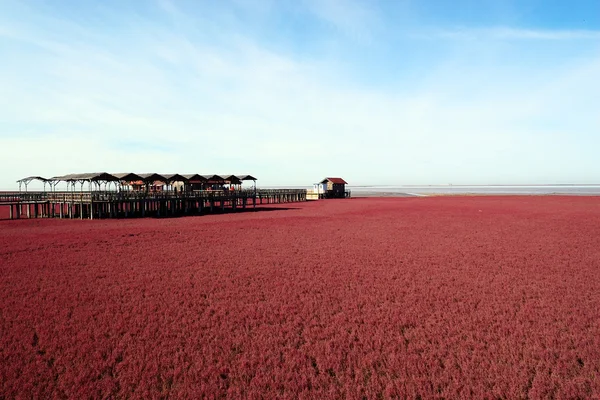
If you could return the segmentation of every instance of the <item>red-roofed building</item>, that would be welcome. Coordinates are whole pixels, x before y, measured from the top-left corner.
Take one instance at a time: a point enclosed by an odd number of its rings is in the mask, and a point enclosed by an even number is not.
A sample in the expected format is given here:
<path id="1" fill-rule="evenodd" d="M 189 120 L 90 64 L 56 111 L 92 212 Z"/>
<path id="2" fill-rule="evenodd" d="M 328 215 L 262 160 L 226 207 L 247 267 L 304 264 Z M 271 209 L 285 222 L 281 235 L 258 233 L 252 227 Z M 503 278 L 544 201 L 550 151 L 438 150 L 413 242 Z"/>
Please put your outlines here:
<path id="1" fill-rule="evenodd" d="M 344 179 L 337 177 L 330 177 L 323 179 L 320 183 L 323 187 L 326 192 L 326 198 L 343 198 L 347 197 L 346 194 L 345 186 L 347 183 Z"/>

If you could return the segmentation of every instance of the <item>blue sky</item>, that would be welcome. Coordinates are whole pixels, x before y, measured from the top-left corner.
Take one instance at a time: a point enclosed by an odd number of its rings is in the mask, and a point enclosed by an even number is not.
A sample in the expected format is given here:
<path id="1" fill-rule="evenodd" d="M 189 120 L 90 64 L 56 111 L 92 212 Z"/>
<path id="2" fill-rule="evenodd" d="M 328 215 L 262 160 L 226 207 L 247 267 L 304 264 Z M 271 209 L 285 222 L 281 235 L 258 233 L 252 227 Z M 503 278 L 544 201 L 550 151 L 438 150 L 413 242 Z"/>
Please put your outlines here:
<path id="1" fill-rule="evenodd" d="M 600 1 L 482 0 L 476 1 L 408 0 L 386 1 L 325 0 L 145 1 L 0 1 L 0 155 L 3 160 L 0 188 L 11 189 L 19 177 L 97 171 L 119 172 L 248 173 L 258 176 L 260 185 L 309 185 L 325 176 L 342 176 L 352 184 L 452 184 L 600 183 Z"/>

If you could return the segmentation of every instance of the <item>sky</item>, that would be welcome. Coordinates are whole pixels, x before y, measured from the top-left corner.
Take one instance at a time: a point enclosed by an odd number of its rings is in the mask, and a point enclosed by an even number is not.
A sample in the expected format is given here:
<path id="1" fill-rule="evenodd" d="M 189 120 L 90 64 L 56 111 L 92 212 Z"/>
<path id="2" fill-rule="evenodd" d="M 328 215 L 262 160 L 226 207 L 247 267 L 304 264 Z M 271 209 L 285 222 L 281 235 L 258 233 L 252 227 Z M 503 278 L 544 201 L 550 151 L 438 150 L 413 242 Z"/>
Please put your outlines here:
<path id="1" fill-rule="evenodd" d="M 333 0 L 237 0 L 227 1 L 171 0 L 107 1 L 0 0 L 0 189 L 15 189 L 17 179 L 32 175 L 50 176 L 87 172 L 128 172 L 253 174 L 260 185 L 310 185 L 326 176 L 340 176 L 355 185 L 600 183 L 600 0 L 406 0 L 384 1 Z"/>

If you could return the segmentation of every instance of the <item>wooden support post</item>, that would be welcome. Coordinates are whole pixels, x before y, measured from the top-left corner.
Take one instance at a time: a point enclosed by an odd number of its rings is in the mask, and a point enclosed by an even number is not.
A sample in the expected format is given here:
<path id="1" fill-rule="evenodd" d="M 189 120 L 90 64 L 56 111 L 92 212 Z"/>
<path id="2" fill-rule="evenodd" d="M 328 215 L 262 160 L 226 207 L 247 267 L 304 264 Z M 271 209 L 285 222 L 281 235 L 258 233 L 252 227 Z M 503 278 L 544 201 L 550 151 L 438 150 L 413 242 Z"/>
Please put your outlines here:
<path id="1" fill-rule="evenodd" d="M 9 205 L 10 209 L 9 213 L 9 217 L 12 221 L 13 217 L 13 205 L 11 204 Z"/>

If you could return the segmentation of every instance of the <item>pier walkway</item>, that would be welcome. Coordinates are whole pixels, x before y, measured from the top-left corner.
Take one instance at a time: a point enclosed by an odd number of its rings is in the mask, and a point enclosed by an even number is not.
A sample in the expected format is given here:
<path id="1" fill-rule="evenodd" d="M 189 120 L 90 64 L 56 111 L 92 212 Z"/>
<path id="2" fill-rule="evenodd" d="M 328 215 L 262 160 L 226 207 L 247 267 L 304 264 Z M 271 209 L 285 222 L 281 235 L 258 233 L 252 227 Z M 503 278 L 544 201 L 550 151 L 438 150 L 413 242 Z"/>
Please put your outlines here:
<path id="1" fill-rule="evenodd" d="M 251 208 L 264 204 L 274 204 L 306 201 L 306 189 L 249 189 L 247 190 L 214 190 L 146 192 L 142 191 L 57 191 L 23 192 L 0 192 L 0 207 L 9 207 L 8 219 L 33 218 L 67 218 L 71 219 L 122 218 L 154 216 L 159 217 L 190 215 L 196 215 L 213 212 Z"/>

